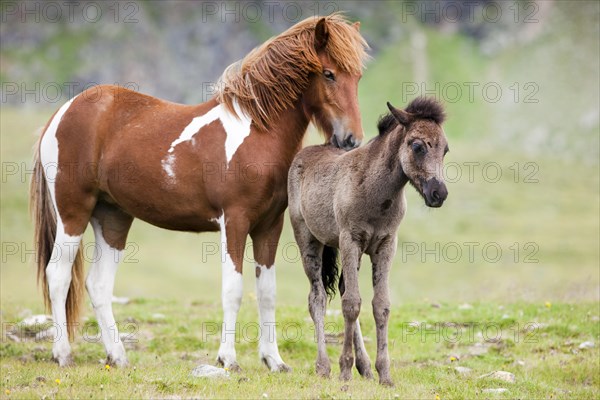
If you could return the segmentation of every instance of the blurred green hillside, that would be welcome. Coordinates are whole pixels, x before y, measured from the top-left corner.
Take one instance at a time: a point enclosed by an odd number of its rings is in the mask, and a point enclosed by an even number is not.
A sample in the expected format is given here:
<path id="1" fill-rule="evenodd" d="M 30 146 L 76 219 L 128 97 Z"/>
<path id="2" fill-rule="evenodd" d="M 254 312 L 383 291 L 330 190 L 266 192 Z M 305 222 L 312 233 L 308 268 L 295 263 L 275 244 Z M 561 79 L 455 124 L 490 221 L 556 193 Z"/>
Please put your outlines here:
<path id="1" fill-rule="evenodd" d="M 371 7 L 348 1 L 349 16 L 362 21 L 362 30 L 372 44 L 374 57 L 365 72 L 359 90 L 364 128 L 370 138 L 374 135 L 377 118 L 386 111 L 386 100 L 401 108 L 419 94 L 438 96 L 447 106 L 448 120 L 445 129 L 450 142 L 446 172 L 450 197 L 441 210 L 428 209 L 412 189 L 408 189 L 408 213 L 399 230 L 400 245 L 391 278 L 393 302 L 558 301 L 599 301 L 600 186 L 599 177 L 599 2 L 578 2 L 579 8 L 560 2 L 540 6 L 536 24 L 506 22 L 490 25 L 480 19 L 457 24 L 432 23 L 411 15 L 407 18 L 401 2 L 383 2 Z M 51 37 L 37 31 L 25 35 L 36 45 L 11 47 L 5 38 L 9 24 L 2 24 L 2 82 L 47 82 L 71 79 L 77 63 L 84 65 L 76 70 L 88 81 L 139 82 L 140 91 L 188 102 L 201 100 L 202 93 L 192 90 L 213 79 L 231 62 L 243 56 L 256 42 L 284 29 L 287 21 L 250 25 L 213 22 L 189 23 L 190 8 L 178 2 L 169 15 L 152 14 L 163 9 L 143 6 L 139 15 L 152 19 L 132 30 L 110 25 L 95 33 L 89 26 L 40 27 Z M 31 237 L 32 227 L 27 212 L 27 184 L 36 129 L 44 124 L 60 103 L 33 106 L 10 99 L 3 101 L 0 116 L 2 179 L 0 232 L 2 236 L 1 298 L 3 308 L 6 304 L 41 308 L 41 300 L 35 286 Z M 168 232 L 137 221 L 131 231 L 126 262 L 120 267 L 115 295 L 133 297 L 153 297 L 218 302 L 220 297 L 220 256 L 206 254 L 206 243 L 218 243 L 218 235 Z M 278 257 L 278 300 L 282 304 L 305 305 L 308 288 L 287 220 Z M 216 57 L 208 59 L 190 51 L 188 60 L 197 72 L 181 69 L 178 62 L 159 55 L 187 53 L 186 46 L 206 47 Z M 365 259 L 361 275 L 363 299 L 370 298 L 370 267 Z M 253 298 L 254 274 L 245 273 L 245 297 Z M 155 45 L 131 48 L 142 33 Z M 221 34 L 232 40 L 218 51 L 214 49 Z M 307 136 L 307 145 L 323 140 L 312 130 Z M 94 58 L 86 47 L 94 44 L 102 57 Z M 245 271 L 252 271 L 252 262 L 248 260 Z M 172 49 L 177 38 L 185 41 Z M 93 242 L 88 231 L 85 242 Z"/>

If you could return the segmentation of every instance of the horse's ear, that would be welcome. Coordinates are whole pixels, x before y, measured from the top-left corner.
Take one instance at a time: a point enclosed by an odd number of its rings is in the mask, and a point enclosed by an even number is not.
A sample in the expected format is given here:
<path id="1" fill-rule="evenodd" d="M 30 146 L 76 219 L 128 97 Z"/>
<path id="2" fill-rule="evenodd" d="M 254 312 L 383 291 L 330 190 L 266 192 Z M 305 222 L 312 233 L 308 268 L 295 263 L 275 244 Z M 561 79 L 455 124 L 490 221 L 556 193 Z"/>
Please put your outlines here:
<path id="1" fill-rule="evenodd" d="M 320 51 L 324 49 L 327 43 L 329 36 L 329 32 L 327 27 L 326 18 L 321 18 L 318 22 L 315 28 L 315 41 L 314 43 L 316 51 Z"/>
<path id="2" fill-rule="evenodd" d="M 388 102 L 387 101 L 387 105 L 391 113 L 401 125 L 405 126 L 409 125 L 413 118 L 412 119 L 412 114 L 400 109 L 398 109 L 393 106 Z"/>
<path id="3" fill-rule="evenodd" d="M 361 25 L 360 21 L 357 21 L 351 25 L 358 31 L 360 31 L 360 27 Z"/>

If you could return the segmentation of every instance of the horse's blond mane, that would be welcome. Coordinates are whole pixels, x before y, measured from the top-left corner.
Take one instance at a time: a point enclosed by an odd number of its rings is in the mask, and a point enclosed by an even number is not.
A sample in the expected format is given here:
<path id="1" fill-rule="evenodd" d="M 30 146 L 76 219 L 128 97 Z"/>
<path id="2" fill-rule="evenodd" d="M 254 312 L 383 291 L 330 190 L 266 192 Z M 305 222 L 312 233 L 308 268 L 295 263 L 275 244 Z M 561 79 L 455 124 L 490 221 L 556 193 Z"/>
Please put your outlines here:
<path id="1" fill-rule="evenodd" d="M 280 113 L 295 102 L 308 85 L 310 73 L 321 72 L 322 67 L 314 45 L 315 27 L 321 17 L 311 17 L 298 23 L 279 35 L 272 38 L 252 51 L 243 59 L 229 66 L 223 73 L 219 81 L 217 99 L 234 113 L 233 101 L 235 99 L 241 108 L 260 129 L 266 129 Z M 361 72 L 368 57 L 366 51 L 368 45 L 357 29 L 350 24 L 341 14 L 336 13 L 326 17 L 329 36 L 325 50 L 333 62 L 343 71 L 357 74 Z"/>

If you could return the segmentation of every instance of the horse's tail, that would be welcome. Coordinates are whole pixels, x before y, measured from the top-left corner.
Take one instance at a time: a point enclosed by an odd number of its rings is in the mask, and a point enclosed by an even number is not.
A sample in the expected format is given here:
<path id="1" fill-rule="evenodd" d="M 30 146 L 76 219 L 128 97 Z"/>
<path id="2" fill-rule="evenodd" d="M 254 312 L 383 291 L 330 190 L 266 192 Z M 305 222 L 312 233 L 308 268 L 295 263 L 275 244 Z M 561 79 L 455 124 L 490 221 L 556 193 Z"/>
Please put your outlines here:
<path id="1" fill-rule="evenodd" d="M 34 221 L 34 241 L 36 250 L 37 276 L 38 284 L 42 285 L 45 308 L 50 311 L 51 304 L 46 274 L 46 268 L 51 258 L 56 236 L 57 225 L 55 209 L 50 194 L 40 159 L 40 149 L 41 135 L 36 145 L 34 156 L 34 169 L 30 187 L 30 212 Z M 76 323 L 79 319 L 84 286 L 83 261 L 83 255 L 80 245 L 72 267 L 72 277 L 66 300 L 67 333 L 72 340 L 75 331 Z"/>
<path id="2" fill-rule="evenodd" d="M 338 277 L 338 253 L 337 249 L 329 246 L 324 246 L 322 258 L 322 273 L 321 271 L 323 285 L 324 285 L 326 293 L 330 300 L 335 296 L 336 288 L 335 288 Z"/>

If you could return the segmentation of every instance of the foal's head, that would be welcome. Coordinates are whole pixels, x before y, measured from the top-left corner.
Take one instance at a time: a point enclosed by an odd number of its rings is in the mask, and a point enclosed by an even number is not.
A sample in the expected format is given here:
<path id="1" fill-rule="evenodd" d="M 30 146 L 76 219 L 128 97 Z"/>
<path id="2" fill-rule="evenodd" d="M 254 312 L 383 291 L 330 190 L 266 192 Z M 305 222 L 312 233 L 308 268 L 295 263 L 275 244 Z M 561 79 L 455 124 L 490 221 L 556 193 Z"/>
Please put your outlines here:
<path id="1" fill-rule="evenodd" d="M 327 18 L 321 18 L 317 23 L 314 30 L 314 46 L 320 65 L 318 69 L 310 75 L 310 83 L 304 96 L 303 103 L 306 111 L 313 116 L 313 121 L 324 132 L 331 143 L 340 148 L 350 149 L 359 146 L 364 137 L 358 101 L 358 84 L 362 74 L 362 67 L 365 56 L 364 51 L 366 44 L 358 32 L 360 26 L 358 22 L 351 25 L 345 23 L 333 22 Z"/>
<path id="2" fill-rule="evenodd" d="M 447 197 L 448 193 L 442 174 L 444 156 L 449 150 L 448 143 L 441 125 L 446 117 L 442 105 L 432 98 L 419 97 L 411 102 L 405 110 L 397 109 L 387 102 L 391 113 L 381 119 L 378 125 L 380 134 L 400 134 L 402 138 L 397 154 L 403 172 L 411 183 L 423 197 L 427 206 L 432 207 L 440 207 Z"/>

